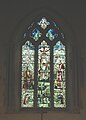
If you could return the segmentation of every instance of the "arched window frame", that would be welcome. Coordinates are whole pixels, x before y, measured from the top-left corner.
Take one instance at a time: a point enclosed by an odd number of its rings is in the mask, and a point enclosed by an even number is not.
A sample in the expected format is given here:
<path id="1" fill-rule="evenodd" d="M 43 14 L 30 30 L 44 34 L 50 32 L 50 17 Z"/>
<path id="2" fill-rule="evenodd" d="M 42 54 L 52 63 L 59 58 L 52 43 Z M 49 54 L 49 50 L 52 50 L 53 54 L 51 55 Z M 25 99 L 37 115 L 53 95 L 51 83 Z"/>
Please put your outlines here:
<path id="1" fill-rule="evenodd" d="M 78 89 L 77 68 L 77 64 L 76 53 L 77 55 L 76 48 L 76 44 L 74 40 L 73 32 L 66 22 L 65 23 L 63 19 L 58 13 L 52 12 L 50 11 L 52 10 L 44 9 L 42 10 L 39 11 L 41 12 L 35 12 L 34 14 L 30 15 L 28 15 L 25 19 L 21 21 L 19 25 L 16 29 L 16 32 L 14 34 L 13 43 L 11 43 L 10 52 L 10 72 L 11 72 L 9 76 L 8 83 L 9 84 L 8 89 L 8 103 L 9 111 L 21 111 L 20 108 L 20 96 L 19 98 L 20 92 L 21 87 L 20 89 L 21 80 L 20 82 L 21 66 L 20 68 L 21 62 L 21 43 L 22 39 L 21 39 L 25 29 L 32 23 L 36 16 L 43 16 L 45 15 L 50 17 L 52 16 L 58 24 L 64 31 L 64 33 L 66 37 L 66 46 L 67 52 L 66 50 L 67 68 L 67 86 L 67 108 L 65 110 L 63 109 L 57 109 L 56 111 L 68 111 L 75 112 L 79 111 L 79 106 Z M 33 109 L 36 110 L 38 109 Z M 11 97 L 10 95 L 11 93 Z M 52 108 L 51 110 L 53 110 Z M 13 86 L 15 87 L 12 87 Z"/>

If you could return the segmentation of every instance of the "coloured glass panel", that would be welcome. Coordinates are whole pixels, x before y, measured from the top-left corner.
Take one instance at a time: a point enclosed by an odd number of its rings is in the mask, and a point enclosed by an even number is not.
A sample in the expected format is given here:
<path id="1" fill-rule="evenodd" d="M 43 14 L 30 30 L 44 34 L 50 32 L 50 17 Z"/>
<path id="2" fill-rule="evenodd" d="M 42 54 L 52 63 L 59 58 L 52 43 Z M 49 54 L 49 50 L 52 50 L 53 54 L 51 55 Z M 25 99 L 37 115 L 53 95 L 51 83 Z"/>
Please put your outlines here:
<path id="1" fill-rule="evenodd" d="M 46 32 L 46 37 L 47 37 L 51 40 L 53 40 L 58 37 L 58 34 L 54 32 L 54 30 L 53 29 L 49 29 L 47 33 Z"/>
<path id="2" fill-rule="evenodd" d="M 50 26 L 50 22 L 47 21 L 45 17 L 43 17 L 40 21 L 39 23 L 38 21 L 38 25 L 41 26 L 42 29 L 46 29 L 49 24 Z"/>
<path id="3" fill-rule="evenodd" d="M 48 44 L 43 40 L 41 43 L 42 44 L 38 46 L 38 79 L 37 94 L 37 106 L 39 107 L 43 107 L 47 108 L 45 107 L 49 108 L 50 106 L 50 48 Z"/>
<path id="4" fill-rule="evenodd" d="M 32 23 L 27 29 L 28 30 L 24 32 L 23 37 L 25 41 L 25 38 L 33 40 L 33 44 L 29 41 L 28 41 L 23 45 L 22 46 L 22 66 L 21 91 L 21 107 L 24 108 L 29 108 L 36 107 L 51 108 L 53 104 L 51 104 L 51 99 L 54 104 L 54 108 L 65 108 L 66 106 L 66 64 L 66 52 L 65 47 L 62 43 L 61 41 L 65 38 L 63 33 L 57 23 L 50 20 L 50 21 L 44 17 L 43 17 L 37 21 Z M 33 60 L 37 59 L 38 63 L 37 66 L 37 76 L 34 71 L 34 67 L 36 64 L 37 63 Z M 53 58 L 51 58 L 52 48 L 53 46 Z M 34 73 L 36 78 L 35 80 L 36 82 L 34 83 Z M 35 93 L 37 93 L 38 94 L 34 94 L 34 88 L 36 89 Z M 36 49 L 38 46 L 38 55 Z M 34 58 L 34 54 L 36 53 L 36 58 Z M 54 60 L 50 62 L 50 58 Z M 51 82 L 50 80 L 50 76 L 52 76 Z M 35 107 L 34 105 L 35 105 L 34 102 L 37 103 Z M 57 43 L 56 40 L 59 39 L 59 40 Z M 42 40 L 43 40 L 41 43 L 39 42 Z M 54 88 L 53 85 L 53 84 L 50 83 L 54 83 Z M 52 90 L 52 91 L 49 90 L 53 89 Z M 52 68 L 52 71 L 49 70 L 51 70 Z M 52 75 L 49 74 L 51 73 Z M 54 99 L 51 98 L 53 97 Z M 56 41 L 56 45 L 55 43 Z M 48 44 L 49 42 L 49 46 Z"/>
<path id="5" fill-rule="evenodd" d="M 22 82 L 21 89 L 22 87 L 21 92 L 22 92 L 21 95 L 21 107 L 34 107 L 34 47 L 30 41 L 28 41 L 23 45 L 22 46 L 22 76 L 21 80 L 22 78 Z"/>
<path id="6" fill-rule="evenodd" d="M 42 34 L 41 33 L 36 27 L 32 32 L 31 37 L 36 41 L 40 38 Z"/>
<path id="7" fill-rule="evenodd" d="M 65 72 L 66 68 L 65 57 L 65 47 L 59 40 L 54 47 L 54 52 L 53 50 L 54 54 L 53 53 L 54 61 L 54 107 L 58 108 L 62 108 L 66 107 L 66 79 Z"/>

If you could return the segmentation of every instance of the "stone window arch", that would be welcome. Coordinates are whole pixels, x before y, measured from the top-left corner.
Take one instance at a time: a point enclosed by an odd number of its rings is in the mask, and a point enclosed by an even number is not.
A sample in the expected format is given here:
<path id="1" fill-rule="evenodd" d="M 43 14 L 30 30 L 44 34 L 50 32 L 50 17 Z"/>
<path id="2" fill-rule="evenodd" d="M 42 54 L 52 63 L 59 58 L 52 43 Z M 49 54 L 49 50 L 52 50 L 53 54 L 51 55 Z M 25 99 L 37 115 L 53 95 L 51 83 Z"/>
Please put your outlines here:
<path id="1" fill-rule="evenodd" d="M 15 36 L 14 34 L 13 41 L 10 46 L 11 46 L 10 49 L 11 50 L 10 55 L 10 61 L 12 61 L 10 64 L 10 71 L 12 68 L 12 70 L 9 76 L 10 76 L 9 82 L 10 84 L 9 90 L 8 94 L 9 94 L 8 100 L 9 106 L 9 111 L 31 111 L 36 110 L 40 111 L 40 109 L 43 110 L 65 111 L 76 111 L 78 108 L 79 99 L 78 98 L 78 84 L 77 79 L 76 52 L 76 46 L 75 48 L 76 42 L 75 44 L 73 33 L 71 29 L 65 21 L 64 23 L 63 17 L 59 17 L 61 16 L 57 13 L 48 9 L 41 9 L 41 10 L 32 14 L 27 16 L 22 20 L 21 21 L 16 29 Z M 23 45 L 32 47 L 32 50 L 35 46 L 34 57 L 34 68 L 33 66 L 34 75 L 33 75 L 35 80 L 34 81 L 33 91 L 34 91 L 33 103 L 32 107 L 21 105 L 21 99 L 22 101 L 21 95 L 22 91 L 21 86 L 23 85 L 24 89 L 26 89 L 25 85 L 26 83 L 23 84 L 21 81 L 22 77 L 21 78 L 22 64 L 22 46 L 25 46 Z M 49 87 L 50 93 L 49 91 L 50 97 L 50 101 L 48 101 L 48 103 L 50 102 L 49 107 L 47 104 L 47 107 L 43 107 L 43 105 L 38 105 L 38 86 L 41 86 L 39 85 L 38 84 L 38 74 L 39 76 L 38 69 L 38 59 L 40 58 L 39 55 L 41 53 L 38 53 L 40 49 L 43 53 L 43 47 L 42 49 L 41 44 L 45 45 L 47 49 L 46 50 L 48 49 L 50 53 L 48 53 L 50 57 L 48 63 L 49 61 L 48 67 L 50 68 L 50 72 L 48 73 L 50 81 Z M 63 102 L 61 97 L 60 95 L 59 100 L 56 101 L 64 105 L 62 106 L 55 105 L 56 102 L 54 98 L 56 93 L 55 92 L 56 87 L 60 87 L 61 83 L 60 85 L 61 82 L 59 81 L 57 86 L 55 86 L 55 79 L 61 80 L 63 76 L 60 73 L 58 68 L 57 70 L 58 72 L 57 77 L 58 75 L 57 79 L 55 76 L 56 76 L 54 67 L 56 67 L 54 64 L 54 58 L 55 60 L 54 52 L 54 48 L 56 44 L 64 47 L 65 49 L 65 67 L 62 68 L 62 70 L 65 69 L 65 76 L 64 80 L 66 85 L 65 90 L 65 104 L 61 102 Z M 45 23 L 47 21 L 46 25 L 45 26 L 42 24 L 42 20 L 45 19 Z M 28 68 L 29 67 L 26 67 L 26 71 Z M 59 66 L 60 68 L 60 64 L 56 66 Z M 37 25 L 36 23 L 38 23 L 38 27 Z M 56 91 L 57 93 L 59 92 L 57 91 Z M 55 31 L 57 30 L 58 32 Z M 41 95 L 43 94 L 42 92 Z M 11 97 L 10 95 L 11 93 Z"/>

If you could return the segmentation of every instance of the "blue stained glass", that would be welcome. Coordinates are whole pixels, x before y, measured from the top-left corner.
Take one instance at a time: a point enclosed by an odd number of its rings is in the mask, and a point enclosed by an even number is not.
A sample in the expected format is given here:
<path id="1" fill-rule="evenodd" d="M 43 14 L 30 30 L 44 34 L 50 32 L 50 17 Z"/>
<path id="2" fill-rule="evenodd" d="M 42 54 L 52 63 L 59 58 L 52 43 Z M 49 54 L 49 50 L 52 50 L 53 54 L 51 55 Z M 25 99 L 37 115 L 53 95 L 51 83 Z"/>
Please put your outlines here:
<path id="1" fill-rule="evenodd" d="M 58 34 L 55 33 L 53 29 L 51 29 L 47 32 L 49 33 L 46 33 L 46 37 L 47 37 L 51 40 L 53 40 L 58 37 Z"/>
<path id="2" fill-rule="evenodd" d="M 58 41 L 55 46 L 54 49 L 55 50 L 57 50 L 64 49 L 64 48 L 63 44 L 59 41 Z"/>
<path id="3" fill-rule="evenodd" d="M 32 33 L 31 37 L 36 41 L 40 38 L 42 34 L 40 32 L 37 28 L 35 28 Z"/>
<path id="4" fill-rule="evenodd" d="M 31 44 L 28 40 L 25 44 L 26 48 L 30 48 L 30 50 L 34 50 L 34 46 L 32 44 L 32 42 Z"/>
<path id="5" fill-rule="evenodd" d="M 50 22 L 47 21 L 45 17 L 43 17 L 39 23 L 38 21 L 38 25 L 42 26 L 41 27 L 41 28 L 46 29 L 49 24 L 50 26 Z"/>
<path id="6" fill-rule="evenodd" d="M 43 16 L 40 20 L 35 23 L 34 21 L 30 26 L 27 27 L 27 31 L 25 31 L 23 35 L 23 39 L 27 38 L 28 36 L 32 38 L 34 42 L 26 41 L 22 46 L 22 62 L 21 75 L 22 73 L 21 80 L 21 107 L 24 108 L 32 108 L 36 107 L 41 108 L 49 108 L 53 107 L 55 108 L 65 108 L 66 106 L 66 48 L 62 42 L 63 41 L 65 37 L 63 32 L 61 31 L 59 26 L 58 23 L 51 21 L 53 20 L 47 21 L 49 20 L 44 17 Z M 35 61 L 35 59 L 37 59 L 37 69 L 36 67 L 37 72 L 36 79 L 37 83 L 36 85 L 34 81 L 35 79 L 34 77 L 35 73 L 34 68 L 36 63 Z M 51 61 L 51 48 L 52 50 L 51 45 L 53 48 L 53 61 Z M 50 40 L 49 43 L 52 43 L 48 45 L 47 40 L 46 42 L 45 37 Z M 36 58 L 35 57 L 36 48 L 37 46 L 38 50 L 38 53 L 36 54 Z M 35 97 L 37 103 L 35 107 Z M 53 83 L 53 88 L 51 87 L 51 83 Z M 52 79 L 50 78 L 51 76 L 52 73 L 53 75 Z M 36 95 L 35 93 L 35 89 L 33 88 L 36 88 Z M 53 96 L 53 100 L 51 101 L 51 99 Z M 35 47 L 35 43 L 37 43 L 36 46 L 36 47 Z M 51 102 L 53 102 L 53 106 L 52 107 L 52 103 Z M 53 71 L 50 70 L 53 68 Z M 53 91 L 51 94 L 51 90 Z M 53 64 L 53 66 L 50 65 Z M 41 37 L 41 42 L 40 40 Z M 59 42 L 58 40 L 59 38 Z"/>

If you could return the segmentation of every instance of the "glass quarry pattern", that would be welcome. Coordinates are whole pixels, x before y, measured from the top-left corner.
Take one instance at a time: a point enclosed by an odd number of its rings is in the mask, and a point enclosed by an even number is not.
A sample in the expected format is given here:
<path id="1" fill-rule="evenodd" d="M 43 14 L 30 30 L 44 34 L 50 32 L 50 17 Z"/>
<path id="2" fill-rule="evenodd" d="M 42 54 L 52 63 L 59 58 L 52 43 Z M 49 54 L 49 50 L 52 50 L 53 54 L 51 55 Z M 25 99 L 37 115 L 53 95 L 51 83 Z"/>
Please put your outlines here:
<path id="1" fill-rule="evenodd" d="M 34 105 L 34 46 L 30 43 L 32 42 L 27 41 L 22 47 L 22 87 L 21 85 L 22 89 L 21 103 L 21 107 L 33 107 Z"/>
<path id="2" fill-rule="evenodd" d="M 44 41 L 40 43 L 42 44 L 40 46 L 39 44 L 38 51 L 38 80 L 37 93 L 38 103 L 38 107 L 50 107 L 50 49 L 46 42 Z"/>
<path id="3" fill-rule="evenodd" d="M 26 42 L 22 46 L 22 71 L 21 94 L 21 107 L 24 108 L 49 108 L 53 107 L 57 109 L 58 108 L 66 108 L 66 66 L 66 49 L 62 41 L 64 41 L 64 35 L 60 28 L 57 24 L 56 22 L 48 21 L 47 20 L 45 17 L 43 17 L 35 23 L 33 22 L 28 28 L 29 34 L 28 32 L 24 33 L 23 39 L 24 38 L 30 39 L 31 40 Z M 34 67 L 37 63 L 37 75 L 35 74 Z M 52 92 L 51 90 L 52 84 L 50 83 L 54 83 L 53 85 Z M 53 104 L 51 104 L 51 100 L 53 97 Z M 51 56 L 53 57 L 53 61 L 51 61 Z M 38 57 L 34 58 L 35 54 Z M 52 79 L 50 79 L 50 76 L 52 76 Z M 53 54 L 51 55 L 52 52 L 50 51 L 53 51 Z M 33 77 L 36 76 L 36 79 Z M 29 37 L 26 35 L 30 35 Z M 51 69 L 52 67 L 52 71 L 50 71 Z M 53 27 L 50 26 L 54 25 L 53 26 Z M 32 39 L 32 42 L 29 42 L 31 41 Z M 36 47 L 33 46 L 37 45 L 36 46 Z M 46 28 L 46 32 L 45 30 Z M 36 58 L 36 62 L 35 60 Z M 52 75 L 53 73 L 53 77 Z"/>
<path id="4" fill-rule="evenodd" d="M 66 87 L 65 82 L 65 47 L 59 40 L 54 47 L 54 56 L 53 54 L 54 58 L 54 107 L 66 107 L 66 102 L 65 104 L 66 100 L 65 102 L 66 98 L 66 92 L 65 94 L 66 90 L 65 92 Z"/>

